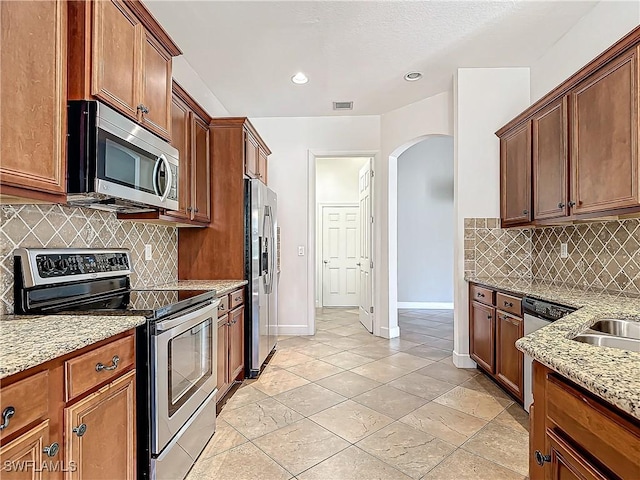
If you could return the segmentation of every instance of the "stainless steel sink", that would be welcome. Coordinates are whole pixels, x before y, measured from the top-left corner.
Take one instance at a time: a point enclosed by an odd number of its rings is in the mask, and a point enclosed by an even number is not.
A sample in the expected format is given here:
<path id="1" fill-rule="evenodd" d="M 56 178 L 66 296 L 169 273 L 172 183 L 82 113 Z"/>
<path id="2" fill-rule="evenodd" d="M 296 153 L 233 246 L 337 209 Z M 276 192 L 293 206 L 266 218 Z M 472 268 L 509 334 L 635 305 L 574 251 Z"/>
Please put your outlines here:
<path id="1" fill-rule="evenodd" d="M 615 319 L 604 319 L 599 321 L 591 327 L 591 330 L 621 337 L 640 340 L 640 322 L 627 320 Z"/>
<path id="2" fill-rule="evenodd" d="M 603 334 L 599 334 L 583 333 L 573 338 L 573 340 L 597 346 L 603 346 L 626 350 L 637 352 L 640 352 L 640 339 L 629 338 Z"/>

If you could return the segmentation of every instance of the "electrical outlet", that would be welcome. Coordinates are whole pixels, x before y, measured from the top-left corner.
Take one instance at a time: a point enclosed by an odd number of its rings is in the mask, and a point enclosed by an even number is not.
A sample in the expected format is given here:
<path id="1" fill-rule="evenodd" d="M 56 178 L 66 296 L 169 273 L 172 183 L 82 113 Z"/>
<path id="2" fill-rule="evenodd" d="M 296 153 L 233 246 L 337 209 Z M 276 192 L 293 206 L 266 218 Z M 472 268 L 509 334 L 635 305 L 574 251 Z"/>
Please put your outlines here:
<path id="1" fill-rule="evenodd" d="M 568 258 L 568 244 L 566 243 L 561 243 L 560 247 L 560 258 Z"/>
<path id="2" fill-rule="evenodd" d="M 303 246 L 298 246 L 298 256 L 304 256 L 305 254 L 305 247 Z"/>
<path id="3" fill-rule="evenodd" d="M 145 256 L 145 260 L 148 261 L 152 260 L 152 245 L 148 244 L 145 244 L 145 251 L 144 249 Z"/>

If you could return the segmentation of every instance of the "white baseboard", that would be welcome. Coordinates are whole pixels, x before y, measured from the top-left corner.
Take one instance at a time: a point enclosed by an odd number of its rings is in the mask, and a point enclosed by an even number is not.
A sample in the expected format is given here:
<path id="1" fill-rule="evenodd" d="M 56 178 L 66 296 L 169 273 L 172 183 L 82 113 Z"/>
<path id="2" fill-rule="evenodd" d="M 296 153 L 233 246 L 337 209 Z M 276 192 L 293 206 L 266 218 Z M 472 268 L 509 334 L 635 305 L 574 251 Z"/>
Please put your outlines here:
<path id="1" fill-rule="evenodd" d="M 400 309 L 425 309 L 429 310 L 438 309 L 448 309 L 453 310 L 454 306 L 453 302 L 397 302 L 397 307 Z"/>
<path id="2" fill-rule="evenodd" d="M 399 337 L 400 333 L 400 328 L 397 326 L 390 329 L 387 327 L 381 327 L 380 330 L 380 335 L 381 337 L 389 339 Z"/>
<path id="3" fill-rule="evenodd" d="M 282 336 L 310 335 L 309 330 L 310 329 L 309 325 L 279 325 L 277 328 L 277 335 Z"/>
<path id="4" fill-rule="evenodd" d="M 454 351 L 452 356 L 452 360 L 455 366 L 459 368 L 476 368 L 477 365 L 475 361 L 471 359 L 470 354 L 460 354 Z"/>

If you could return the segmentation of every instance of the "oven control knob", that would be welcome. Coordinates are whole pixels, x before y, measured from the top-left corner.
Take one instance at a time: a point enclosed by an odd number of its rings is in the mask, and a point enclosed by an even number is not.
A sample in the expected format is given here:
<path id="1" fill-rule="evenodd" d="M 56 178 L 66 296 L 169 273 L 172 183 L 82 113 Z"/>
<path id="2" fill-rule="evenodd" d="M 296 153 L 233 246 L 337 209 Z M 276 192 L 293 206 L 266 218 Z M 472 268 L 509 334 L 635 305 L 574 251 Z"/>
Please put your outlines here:
<path id="1" fill-rule="evenodd" d="M 56 268 L 60 270 L 66 270 L 69 266 L 69 262 L 68 260 L 63 258 L 64 259 L 60 259 L 55 262 Z"/>
<path id="2" fill-rule="evenodd" d="M 118 264 L 118 260 L 117 257 L 110 257 L 108 260 L 109 265 L 112 266 L 116 266 Z"/>
<path id="3" fill-rule="evenodd" d="M 126 261 L 126 256 L 123 255 L 123 256 L 118 257 L 118 262 L 119 264 L 125 266 L 127 262 Z"/>
<path id="4" fill-rule="evenodd" d="M 49 260 L 48 258 L 41 261 L 40 266 L 43 272 L 47 273 L 53 271 L 55 267 L 55 266 L 54 262 L 50 259 Z"/>

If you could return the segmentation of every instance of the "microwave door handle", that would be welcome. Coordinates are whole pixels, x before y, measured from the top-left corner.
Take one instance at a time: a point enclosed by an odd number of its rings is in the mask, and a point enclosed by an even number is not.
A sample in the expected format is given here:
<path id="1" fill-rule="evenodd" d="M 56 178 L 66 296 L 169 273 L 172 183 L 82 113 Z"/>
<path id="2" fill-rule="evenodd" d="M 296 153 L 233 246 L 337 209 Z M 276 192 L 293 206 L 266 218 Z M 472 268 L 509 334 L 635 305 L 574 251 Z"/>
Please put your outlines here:
<path id="1" fill-rule="evenodd" d="M 158 173 L 160 164 L 162 161 L 162 156 L 161 156 L 156 159 L 156 160 L 153 171 L 152 178 L 152 182 L 155 194 L 160 198 L 160 194 L 158 186 Z"/>
<path id="2" fill-rule="evenodd" d="M 169 194 L 172 187 L 173 181 L 173 174 L 171 170 L 171 165 L 169 161 L 162 153 L 159 158 L 161 158 L 164 164 L 167 177 L 166 187 L 161 197 L 161 202 L 164 202 L 167 198 Z"/>

